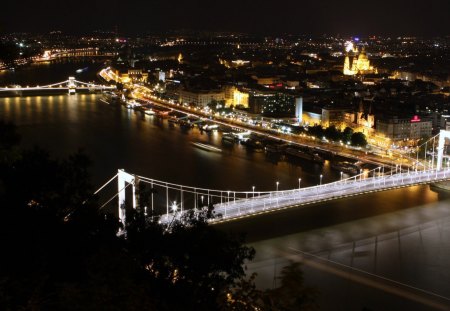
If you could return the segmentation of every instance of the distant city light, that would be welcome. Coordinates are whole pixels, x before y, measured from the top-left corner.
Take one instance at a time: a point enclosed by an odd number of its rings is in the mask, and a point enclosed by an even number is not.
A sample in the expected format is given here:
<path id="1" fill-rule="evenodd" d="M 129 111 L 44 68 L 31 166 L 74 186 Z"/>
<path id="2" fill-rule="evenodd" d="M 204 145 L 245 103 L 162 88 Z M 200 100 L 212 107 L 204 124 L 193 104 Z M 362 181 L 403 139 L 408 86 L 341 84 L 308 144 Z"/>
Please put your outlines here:
<path id="1" fill-rule="evenodd" d="M 353 42 L 349 41 L 347 41 L 346 40 L 345 45 L 346 49 L 345 47 L 346 52 L 349 52 L 353 50 L 354 49 L 354 45 Z"/>

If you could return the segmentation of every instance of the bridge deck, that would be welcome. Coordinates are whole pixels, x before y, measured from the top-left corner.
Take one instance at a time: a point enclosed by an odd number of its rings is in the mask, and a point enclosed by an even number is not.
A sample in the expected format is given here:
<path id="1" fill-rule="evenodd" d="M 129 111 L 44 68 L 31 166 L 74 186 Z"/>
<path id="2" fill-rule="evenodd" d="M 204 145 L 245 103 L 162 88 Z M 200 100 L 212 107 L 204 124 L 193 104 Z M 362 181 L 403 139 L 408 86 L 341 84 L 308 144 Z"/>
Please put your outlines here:
<path id="1" fill-rule="evenodd" d="M 333 200 L 341 198 L 375 192 L 421 184 L 450 180 L 450 171 L 447 170 L 443 171 L 429 170 L 419 172 L 401 173 L 384 177 L 374 177 L 362 179 L 355 178 L 351 180 L 340 181 L 307 188 L 275 192 L 247 199 L 242 199 L 234 201 L 232 197 L 226 197 L 226 203 L 216 204 L 214 209 L 218 218 L 211 222 L 223 222 L 285 209 L 310 204 Z M 165 223 L 171 221 L 174 216 L 172 213 L 161 217 L 161 222 Z M 182 215 L 179 211 L 174 217 L 178 218 Z"/>

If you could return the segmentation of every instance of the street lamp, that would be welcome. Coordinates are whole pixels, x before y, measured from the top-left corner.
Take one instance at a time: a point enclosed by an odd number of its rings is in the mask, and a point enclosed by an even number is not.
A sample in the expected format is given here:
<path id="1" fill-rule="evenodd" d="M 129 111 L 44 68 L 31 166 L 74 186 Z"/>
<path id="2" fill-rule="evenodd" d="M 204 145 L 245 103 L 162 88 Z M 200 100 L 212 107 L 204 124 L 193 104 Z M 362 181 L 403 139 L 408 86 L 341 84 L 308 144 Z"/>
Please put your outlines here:
<path id="1" fill-rule="evenodd" d="M 323 175 L 321 173 L 320 178 L 320 186 L 322 183 L 322 179 Z"/>
<path id="2" fill-rule="evenodd" d="M 301 187 L 301 178 L 298 179 L 299 185 L 299 190 Z"/>
<path id="3" fill-rule="evenodd" d="M 341 178 L 340 178 L 342 182 L 343 178 L 343 172 L 341 170 L 340 175 Z"/>
<path id="4" fill-rule="evenodd" d="M 252 195 L 254 199 L 254 196 L 255 186 L 252 186 L 252 189 L 253 195 Z"/>
<path id="5" fill-rule="evenodd" d="M 277 180 L 276 185 L 276 191 L 278 192 L 279 183 Z"/>
<path id="6" fill-rule="evenodd" d="M 176 201 L 174 201 L 171 208 L 174 214 L 177 210 L 177 206 Z"/>

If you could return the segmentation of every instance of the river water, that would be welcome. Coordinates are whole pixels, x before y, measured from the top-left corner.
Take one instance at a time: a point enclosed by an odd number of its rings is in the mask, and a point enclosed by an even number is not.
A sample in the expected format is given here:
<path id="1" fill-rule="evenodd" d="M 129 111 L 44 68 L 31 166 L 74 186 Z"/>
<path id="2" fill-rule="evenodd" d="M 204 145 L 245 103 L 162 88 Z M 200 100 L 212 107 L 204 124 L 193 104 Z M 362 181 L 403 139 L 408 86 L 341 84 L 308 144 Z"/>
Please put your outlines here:
<path id="1" fill-rule="evenodd" d="M 446 309 L 450 304 L 450 271 L 450 198 L 444 193 L 431 191 L 428 186 L 417 186 L 326 203 L 223 225 L 224 229 L 247 232 L 250 244 L 257 250 L 257 258 L 248 265 L 249 271 L 258 273 L 257 283 L 262 289 L 279 285 L 277 278 L 281 268 L 291 260 L 301 260 L 304 264 L 306 284 L 320 289 L 319 303 L 323 310 L 360 310 L 364 307 L 374 310 L 397 310 L 404 307 L 413 310 Z M 0 98 L 0 118 L 15 122 L 18 126 L 25 146 L 39 145 L 58 157 L 63 157 L 81 148 L 93 161 L 92 175 L 94 184 L 99 186 L 116 173 L 118 168 L 123 168 L 130 172 L 174 183 L 217 189 L 251 191 L 253 186 L 257 190 L 275 190 L 277 180 L 281 190 L 298 187 L 300 177 L 302 187 L 319 183 L 319 175 L 323 174 L 323 183 L 339 179 L 338 173 L 330 169 L 328 160 L 323 166 L 304 161 L 291 162 L 280 158 L 269 158 L 262 152 L 254 152 L 241 145 L 223 145 L 219 132 L 206 133 L 196 129 L 184 131 L 177 126 L 170 126 L 166 120 L 107 104 L 100 95 L 79 94 L 74 96 L 67 95 Z M 91 82 L 102 63 L 83 60 L 35 66 L 12 72 L 0 72 L 0 85 L 18 84 L 25 85 L 47 84 L 66 80 L 69 75 L 75 75 L 75 69 L 89 67 L 77 79 Z M 205 142 L 222 149 L 222 153 L 215 153 L 196 148 L 191 142 Z"/>

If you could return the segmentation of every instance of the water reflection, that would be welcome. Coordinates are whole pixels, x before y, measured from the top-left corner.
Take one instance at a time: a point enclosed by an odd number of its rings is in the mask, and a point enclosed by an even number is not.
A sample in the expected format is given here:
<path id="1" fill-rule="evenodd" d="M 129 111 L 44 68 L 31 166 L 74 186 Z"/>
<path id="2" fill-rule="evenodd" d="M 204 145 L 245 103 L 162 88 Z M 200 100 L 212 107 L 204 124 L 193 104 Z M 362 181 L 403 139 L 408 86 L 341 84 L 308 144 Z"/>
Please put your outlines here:
<path id="1" fill-rule="evenodd" d="M 256 241 L 251 244 L 258 251 L 255 260 L 249 264 L 249 273 L 258 272 L 257 282 L 260 287 L 272 287 L 281 268 L 291 260 L 300 260 L 304 262 L 307 281 L 319 287 L 326 297 L 337 295 L 334 299 L 348 295 L 361 298 L 344 300 L 343 310 L 361 310 L 371 300 L 375 309 L 396 309 L 405 305 L 415 310 L 426 310 L 434 303 L 433 307 L 447 309 L 450 304 L 450 300 L 439 296 L 450 297 L 450 289 L 447 285 L 450 281 L 450 246 L 447 242 L 450 238 L 450 193 L 429 191 L 428 186 L 418 186 L 358 198 L 346 199 L 324 205 L 316 205 L 302 211 L 298 210 L 280 215 L 271 216 L 269 220 L 255 220 L 233 225 L 232 229 L 237 230 L 245 228 L 251 232 L 251 237 Z M 269 223 L 278 223 L 271 231 L 281 231 L 279 238 L 268 238 L 271 234 L 267 232 Z M 320 302 L 323 310 L 335 310 L 335 306 L 323 298 Z M 357 281 L 360 277 L 369 280 L 369 291 Z M 411 291 L 410 286 L 419 288 Z M 330 287 L 331 283 L 340 285 Z M 273 237 L 278 232 L 272 232 Z M 351 281 L 342 281 L 347 278 Z"/>

